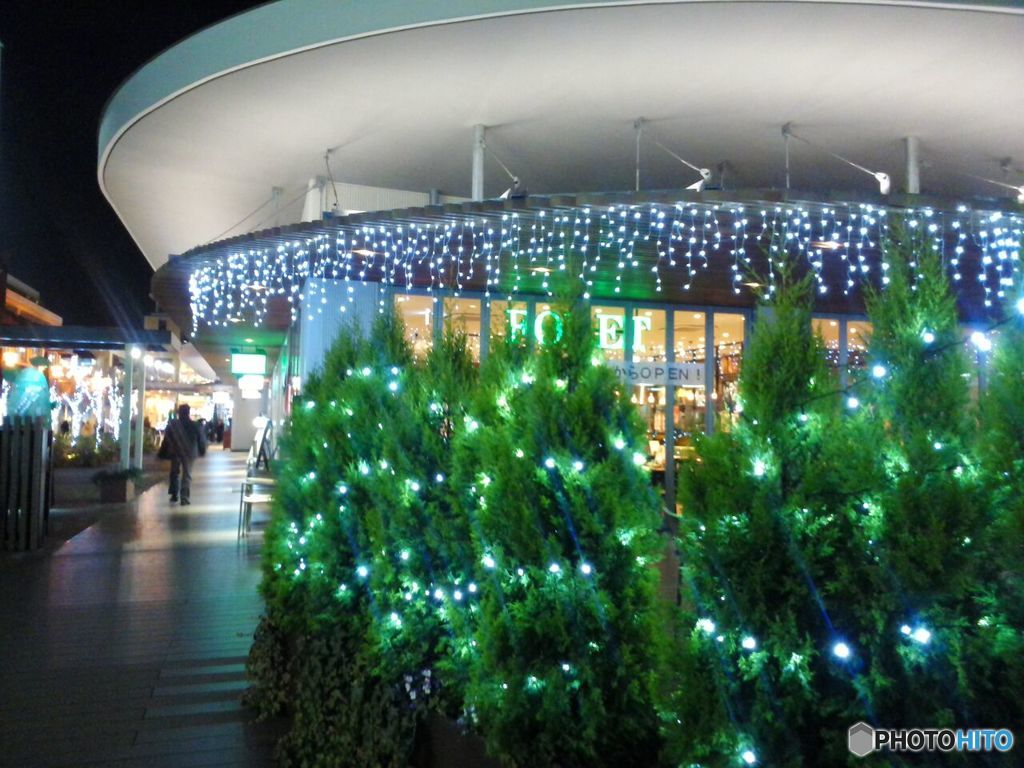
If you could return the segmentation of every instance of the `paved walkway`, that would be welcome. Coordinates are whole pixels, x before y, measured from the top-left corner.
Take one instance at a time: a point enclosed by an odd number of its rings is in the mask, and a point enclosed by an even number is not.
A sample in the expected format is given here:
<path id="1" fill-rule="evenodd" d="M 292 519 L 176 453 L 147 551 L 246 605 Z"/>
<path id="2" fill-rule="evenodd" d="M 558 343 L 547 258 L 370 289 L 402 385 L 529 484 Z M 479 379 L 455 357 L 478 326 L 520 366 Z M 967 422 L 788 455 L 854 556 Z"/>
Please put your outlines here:
<path id="1" fill-rule="evenodd" d="M 169 505 L 166 481 L 150 489 L 134 503 L 105 509 L 98 522 L 54 551 L 28 554 L 0 553 L 0 767 L 92 766 L 96 768 L 188 768 L 195 766 L 270 766 L 274 727 L 251 723 L 252 717 L 238 702 L 245 683 L 244 662 L 262 606 L 256 590 L 259 579 L 259 535 L 240 546 L 236 541 L 238 487 L 244 472 L 245 454 L 213 450 L 195 466 L 191 507 Z"/>

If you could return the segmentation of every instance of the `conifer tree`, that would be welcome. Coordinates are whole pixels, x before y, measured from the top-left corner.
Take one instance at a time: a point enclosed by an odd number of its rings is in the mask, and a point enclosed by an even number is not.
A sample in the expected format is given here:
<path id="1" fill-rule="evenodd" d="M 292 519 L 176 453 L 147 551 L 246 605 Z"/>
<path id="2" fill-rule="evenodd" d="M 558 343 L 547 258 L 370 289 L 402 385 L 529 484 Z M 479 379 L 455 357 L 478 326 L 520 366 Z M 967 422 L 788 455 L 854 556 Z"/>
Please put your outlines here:
<path id="1" fill-rule="evenodd" d="M 793 766 L 854 763 L 846 748 L 846 729 L 859 720 L 890 727 L 969 727 L 997 716 L 1020 719 L 1019 684 L 1005 682 L 1021 679 L 1019 622 L 1014 628 L 1005 606 L 990 543 L 999 523 L 993 493 L 1001 484 L 986 482 L 978 462 L 977 429 L 968 405 L 966 367 L 954 300 L 931 241 L 910 227 L 896 229 L 886 249 L 888 287 L 868 297 L 869 318 L 873 324 L 868 369 L 840 393 L 807 358 L 821 354 L 810 337 L 810 298 L 804 289 L 785 288 L 773 302 L 771 320 L 762 309 L 742 373 L 743 420 L 736 430 L 700 441 L 699 461 L 680 473 L 685 522 L 681 542 L 689 598 L 682 614 L 686 634 L 679 654 L 676 745 L 679 759 Z"/>
<path id="2" fill-rule="evenodd" d="M 249 661 L 256 681 L 255 701 L 267 715 L 291 703 L 292 728 L 280 746 L 284 765 L 319 766 L 407 765 L 415 724 L 430 706 L 440 706 L 437 670 L 448 656 L 452 632 L 428 595 L 435 580 L 446 584 L 462 572 L 457 542 L 468 542 L 468 532 L 455 526 L 448 512 L 446 476 L 452 460 L 444 420 L 458 413 L 475 375 L 463 338 L 447 337 L 422 368 L 414 365 L 397 319 L 383 315 L 367 340 L 351 330 L 341 335 L 295 409 L 286 441 L 273 519 L 267 532 L 263 589 L 269 611 Z M 458 692 L 448 698 L 448 707 L 462 708 Z"/>
<path id="3" fill-rule="evenodd" d="M 654 704 L 656 645 L 655 571 L 649 564 L 655 556 L 660 507 L 643 467 L 643 429 L 614 375 L 597 357 L 587 310 L 563 311 L 560 337 L 550 320 L 545 343 L 521 365 L 521 350 L 493 355 L 480 402 L 460 433 L 457 467 L 467 518 L 473 521 L 477 579 L 482 592 L 466 706 L 492 753 L 514 766 L 649 766 L 658 759 L 658 723 Z"/>

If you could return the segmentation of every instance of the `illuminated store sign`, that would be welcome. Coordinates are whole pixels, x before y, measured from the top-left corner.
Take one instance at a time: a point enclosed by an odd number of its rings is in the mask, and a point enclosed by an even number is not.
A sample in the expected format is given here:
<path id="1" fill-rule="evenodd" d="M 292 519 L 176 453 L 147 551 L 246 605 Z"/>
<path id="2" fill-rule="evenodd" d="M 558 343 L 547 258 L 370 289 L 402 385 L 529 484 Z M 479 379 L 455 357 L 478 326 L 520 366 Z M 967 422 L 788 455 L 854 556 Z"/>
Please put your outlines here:
<path id="1" fill-rule="evenodd" d="M 596 313 L 598 328 L 598 344 L 601 349 L 610 350 L 623 350 L 625 346 L 624 316 Z M 544 324 L 548 317 L 555 317 L 555 341 L 559 340 L 564 332 L 561 317 L 551 310 L 544 310 L 538 313 L 534 321 L 534 335 L 538 343 L 544 343 Z M 642 333 L 651 329 L 651 317 L 634 317 L 633 321 L 634 335 L 634 348 L 643 347 Z M 508 311 L 513 336 L 525 329 L 527 321 L 527 309 L 512 309 Z"/>

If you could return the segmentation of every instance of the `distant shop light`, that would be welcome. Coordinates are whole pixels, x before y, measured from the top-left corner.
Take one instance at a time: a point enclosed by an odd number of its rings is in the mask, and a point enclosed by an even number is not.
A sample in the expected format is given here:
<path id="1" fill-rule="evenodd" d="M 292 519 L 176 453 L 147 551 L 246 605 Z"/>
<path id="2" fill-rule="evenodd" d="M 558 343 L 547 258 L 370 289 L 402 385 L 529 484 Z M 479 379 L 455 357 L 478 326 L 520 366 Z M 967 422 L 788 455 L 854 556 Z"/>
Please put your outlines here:
<path id="1" fill-rule="evenodd" d="M 246 374 L 238 377 L 238 386 L 243 392 L 248 391 L 260 391 L 264 388 L 265 380 L 263 376 L 255 374 Z"/>
<path id="2" fill-rule="evenodd" d="M 267 361 L 267 354 L 262 352 L 251 353 L 231 352 L 231 359 L 230 370 L 233 375 L 241 375 L 252 374 L 263 376 L 266 374 Z"/>

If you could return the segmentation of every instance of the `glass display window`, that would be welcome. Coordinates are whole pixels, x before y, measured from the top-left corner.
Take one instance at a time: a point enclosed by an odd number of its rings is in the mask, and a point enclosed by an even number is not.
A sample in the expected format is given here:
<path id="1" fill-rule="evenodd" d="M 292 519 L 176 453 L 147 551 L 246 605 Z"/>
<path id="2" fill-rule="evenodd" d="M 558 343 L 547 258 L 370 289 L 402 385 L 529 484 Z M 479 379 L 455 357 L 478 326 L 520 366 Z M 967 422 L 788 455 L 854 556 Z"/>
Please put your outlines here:
<path id="1" fill-rule="evenodd" d="M 443 306 L 445 327 L 465 333 L 467 338 L 467 346 L 474 361 L 480 362 L 481 318 L 481 301 L 477 299 L 468 299 L 460 297 L 449 297 L 444 299 Z"/>
<path id="2" fill-rule="evenodd" d="M 592 306 L 591 310 L 592 314 L 593 327 L 597 340 L 597 344 L 606 359 L 612 361 L 621 361 L 625 359 L 626 340 L 625 333 L 625 309 L 621 307 Z M 538 306 L 538 316 L 541 311 Z"/>
<path id="3" fill-rule="evenodd" d="M 535 312 L 533 320 L 533 341 L 537 343 L 542 343 L 545 337 L 545 330 L 549 325 L 553 324 L 554 340 L 560 340 L 564 331 L 563 321 L 561 316 L 553 305 L 545 302 L 540 302 L 535 305 Z"/>
<path id="4" fill-rule="evenodd" d="M 833 319 L 814 318 L 812 322 L 813 333 L 823 341 L 826 362 L 830 369 L 837 370 L 840 364 L 840 333 L 841 329 L 839 320 Z"/>
<path id="5" fill-rule="evenodd" d="M 706 397 L 704 384 L 691 386 L 677 386 L 674 391 L 673 406 L 674 441 L 673 454 L 676 461 L 692 459 L 694 454 L 694 435 L 704 432 L 706 421 Z M 673 313 L 673 347 L 675 362 L 704 366 L 706 354 L 705 343 L 705 329 L 707 316 L 704 312 L 676 309 Z"/>
<path id="6" fill-rule="evenodd" d="M 705 358 L 705 327 L 706 317 L 705 313 L 686 310 L 676 310 L 673 314 L 675 362 L 703 362 Z"/>
<path id="7" fill-rule="evenodd" d="M 526 302 L 512 302 L 504 300 L 493 300 L 489 302 L 490 314 L 490 334 L 492 339 L 504 339 L 511 334 L 512 338 L 520 338 L 527 332 L 528 314 L 528 307 Z"/>
<path id="8" fill-rule="evenodd" d="M 632 387 L 631 399 L 646 427 L 647 445 L 646 453 L 648 469 L 660 473 L 664 473 L 666 460 L 665 438 L 666 434 L 666 387 L 641 384 Z"/>
<path id="9" fill-rule="evenodd" d="M 714 379 L 711 396 L 713 401 L 718 423 L 722 429 L 727 430 L 733 425 L 738 417 L 736 406 L 738 398 L 738 384 L 742 366 L 745 337 L 745 316 L 741 314 L 723 313 L 716 312 L 713 317 L 714 329 Z"/>
<path id="10" fill-rule="evenodd" d="M 640 362 L 663 362 L 667 360 L 666 335 L 667 313 L 663 310 L 638 308 L 633 311 L 633 335 L 632 360 Z"/>
<path id="11" fill-rule="evenodd" d="M 675 440 L 674 457 L 676 461 L 691 460 L 695 456 L 694 436 L 705 431 L 706 417 L 706 395 L 704 387 L 676 387 L 674 395 L 673 419 Z"/>
<path id="12" fill-rule="evenodd" d="M 847 365 L 849 370 L 858 370 L 867 367 L 868 354 L 872 327 L 870 322 L 857 320 L 847 322 Z"/>
<path id="13" fill-rule="evenodd" d="M 435 302 L 433 297 L 409 294 L 396 294 L 395 299 L 395 311 L 401 319 L 404 325 L 404 336 L 412 349 L 414 357 L 418 359 L 424 359 L 433 347 L 434 308 Z"/>

